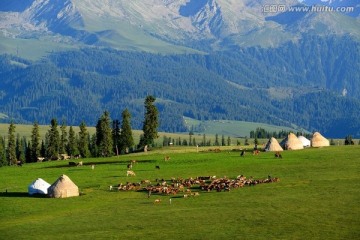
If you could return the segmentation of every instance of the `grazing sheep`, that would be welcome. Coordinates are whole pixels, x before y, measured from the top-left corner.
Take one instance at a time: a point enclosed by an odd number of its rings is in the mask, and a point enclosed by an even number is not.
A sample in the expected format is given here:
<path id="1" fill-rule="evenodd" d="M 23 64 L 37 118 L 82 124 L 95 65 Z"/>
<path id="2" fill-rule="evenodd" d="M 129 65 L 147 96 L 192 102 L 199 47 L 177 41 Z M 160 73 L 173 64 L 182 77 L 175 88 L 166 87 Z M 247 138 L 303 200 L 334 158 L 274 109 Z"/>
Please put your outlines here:
<path id="1" fill-rule="evenodd" d="M 132 176 L 136 176 L 137 175 L 133 172 L 135 171 L 128 170 L 127 172 L 127 176 L 130 176 L 128 175 Z"/>
<path id="2" fill-rule="evenodd" d="M 161 203 L 161 199 L 156 199 L 155 198 L 154 203 Z"/>

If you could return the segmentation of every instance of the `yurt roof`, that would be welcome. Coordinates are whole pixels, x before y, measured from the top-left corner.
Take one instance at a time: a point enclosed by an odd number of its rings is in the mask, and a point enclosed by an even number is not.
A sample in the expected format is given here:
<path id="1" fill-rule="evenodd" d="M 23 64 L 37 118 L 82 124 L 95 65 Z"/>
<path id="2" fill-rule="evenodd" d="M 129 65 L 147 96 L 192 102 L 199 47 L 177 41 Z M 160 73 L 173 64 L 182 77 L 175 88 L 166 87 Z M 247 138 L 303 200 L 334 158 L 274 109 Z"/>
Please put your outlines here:
<path id="1" fill-rule="evenodd" d="M 283 149 L 280 145 L 278 141 L 273 137 L 272 137 L 268 142 L 265 147 L 265 151 L 271 151 L 275 152 L 279 151 L 283 151 Z"/>
<path id="2" fill-rule="evenodd" d="M 28 191 L 29 195 L 38 194 L 45 194 L 45 196 L 48 192 L 48 189 L 51 185 L 41 178 L 37 178 L 36 180 L 31 183 L 28 187 Z"/>
<path id="3" fill-rule="evenodd" d="M 62 175 L 49 187 L 48 192 L 49 196 L 55 198 L 64 198 L 68 197 L 79 196 L 79 190 L 77 186 L 75 184 L 69 177 L 65 175 Z"/>
<path id="4" fill-rule="evenodd" d="M 302 142 L 304 147 L 310 147 L 311 145 L 311 141 L 305 137 L 303 136 L 298 136 L 298 139 Z"/>
<path id="5" fill-rule="evenodd" d="M 287 137 L 282 141 L 280 145 L 285 149 L 288 150 L 299 150 L 304 148 L 303 143 L 298 139 L 294 133 L 289 133 Z"/>
<path id="6" fill-rule="evenodd" d="M 329 140 L 322 136 L 319 132 L 315 132 L 313 135 L 313 136 L 311 140 L 311 146 L 314 147 L 319 147 L 330 146 L 330 144 Z"/>

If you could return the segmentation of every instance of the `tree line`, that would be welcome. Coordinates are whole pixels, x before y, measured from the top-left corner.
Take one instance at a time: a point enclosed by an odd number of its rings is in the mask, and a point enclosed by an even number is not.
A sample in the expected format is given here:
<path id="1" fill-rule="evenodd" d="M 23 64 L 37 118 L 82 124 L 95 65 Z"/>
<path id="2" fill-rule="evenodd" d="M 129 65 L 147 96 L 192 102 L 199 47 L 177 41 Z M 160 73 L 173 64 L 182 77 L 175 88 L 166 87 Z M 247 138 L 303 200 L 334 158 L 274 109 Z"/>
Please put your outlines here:
<path id="1" fill-rule="evenodd" d="M 85 158 L 90 157 L 109 157 L 114 155 L 125 154 L 137 150 L 142 150 L 154 144 L 154 140 L 158 137 L 158 121 L 159 115 L 157 107 L 154 104 L 156 98 L 152 96 L 147 96 L 145 100 L 145 113 L 143 125 L 143 134 L 141 135 L 139 144 L 135 146 L 132 132 L 131 121 L 131 115 L 128 109 L 123 110 L 121 123 L 118 119 L 112 120 L 108 111 L 105 111 L 98 120 L 96 126 L 96 133 L 92 135 L 89 134 L 85 121 L 82 121 L 79 126 L 79 132 L 75 133 L 73 126 L 70 126 L 68 132 L 65 121 L 62 121 L 60 125 L 55 117 L 51 121 L 50 128 L 45 135 L 45 139 L 41 141 L 40 136 L 39 125 L 36 121 L 33 125 L 30 140 L 17 134 L 15 137 L 16 126 L 12 121 L 9 126 L 7 144 L 4 137 L 0 137 L 0 166 L 9 165 L 18 165 L 24 163 L 29 163 L 36 162 L 43 159 L 52 160 L 57 160 L 62 156 L 80 156 Z"/>

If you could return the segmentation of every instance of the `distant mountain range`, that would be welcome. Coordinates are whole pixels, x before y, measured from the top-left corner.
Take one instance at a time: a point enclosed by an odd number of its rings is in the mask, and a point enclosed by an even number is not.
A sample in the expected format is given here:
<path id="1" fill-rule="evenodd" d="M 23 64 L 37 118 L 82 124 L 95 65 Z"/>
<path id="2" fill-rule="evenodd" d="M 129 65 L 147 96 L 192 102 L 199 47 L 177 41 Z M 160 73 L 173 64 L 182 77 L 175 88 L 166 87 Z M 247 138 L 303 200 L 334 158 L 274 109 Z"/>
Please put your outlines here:
<path id="1" fill-rule="evenodd" d="M 148 91 L 125 94 L 124 99 L 143 99 L 147 93 L 159 93 L 163 102 L 176 104 L 180 110 L 175 114 L 164 106 L 164 114 L 168 117 L 173 116 L 180 127 L 166 127 L 166 120 L 162 126 L 167 130 L 184 130 L 181 125 L 181 116 L 198 118 L 224 118 L 286 124 L 294 123 L 309 130 L 322 130 L 332 135 L 360 134 L 352 124 L 338 132 L 331 125 L 360 119 L 360 110 L 356 109 L 360 100 L 359 54 L 360 30 L 359 1 L 283 0 L 72 0 L 1 0 L 0 5 L 0 54 L 10 54 L 3 55 L 0 68 L 0 113 L 29 123 L 39 116 L 43 116 L 38 121 L 48 122 L 46 114 L 29 113 L 29 109 L 39 108 L 45 100 L 54 101 L 52 114 L 62 116 L 64 108 L 75 109 L 82 105 L 79 99 L 67 92 L 73 87 L 78 91 L 88 91 L 89 100 L 97 109 L 96 114 L 109 107 L 106 102 L 116 99 L 121 107 L 127 106 L 110 87 L 102 92 L 74 82 L 85 82 L 84 76 L 94 82 L 100 82 L 113 77 L 124 84 L 126 76 L 116 69 L 110 69 L 111 65 L 121 68 L 121 63 L 131 69 L 131 64 L 137 64 L 138 77 L 128 72 L 129 79 L 142 84 L 138 88 L 148 88 Z M 303 103 L 299 103 L 295 93 L 304 96 L 315 92 L 328 97 L 328 101 L 334 101 L 339 97 L 343 98 L 338 105 L 322 116 L 328 118 L 326 124 L 312 121 L 319 118 L 313 109 L 307 109 Z M 193 95 L 193 102 L 186 102 L 184 96 L 169 87 L 179 81 L 186 81 L 194 75 L 206 88 L 201 87 L 201 105 Z M 255 111 L 247 111 L 246 119 L 238 116 L 234 109 L 247 107 L 253 109 L 258 108 L 265 104 L 267 117 L 260 117 Z M 47 76 L 52 85 L 51 89 L 67 99 L 68 103 L 61 103 L 52 95 L 46 94 L 42 76 Z M 354 7 L 349 11 L 316 11 L 304 7 L 322 5 L 334 7 Z M 135 109 L 135 126 L 141 125 L 141 101 L 133 101 L 131 106 Z M 297 103 L 303 107 L 303 117 L 287 116 L 297 108 Z M 69 67 L 69 54 L 81 58 L 82 65 L 75 62 Z M 92 125 L 97 117 L 93 111 L 84 115 Z M 155 88 L 147 86 L 145 82 L 150 82 L 162 88 L 161 94 Z M 131 60 L 115 57 L 117 51 L 120 55 L 125 52 Z M 243 103 L 223 100 L 231 95 Z M 261 97 L 253 95 L 260 89 L 267 93 Z M 47 70 L 39 66 L 45 66 L 54 70 L 49 76 Z M 248 90 L 247 101 L 243 98 L 243 89 Z M 209 97 L 211 93 L 222 95 L 217 98 Z M 73 116 L 71 122 L 75 123 L 80 119 Z M 347 109 L 339 110 L 344 104 L 345 99 Z M 226 102 L 227 106 L 223 108 L 219 102 Z M 203 105 L 209 108 L 203 111 L 199 109 Z M 56 85 L 57 79 L 62 79 L 60 85 Z M 21 108 L 15 103 L 21 99 Z M 182 62 L 172 61 L 170 56 Z M 181 90 L 186 92 L 186 87 L 182 85 Z M 215 101 L 217 107 L 211 108 Z M 189 84 L 195 84 L 192 78 Z M 316 95 L 310 97 L 315 101 Z M 239 98 L 236 93 L 242 94 Z"/>

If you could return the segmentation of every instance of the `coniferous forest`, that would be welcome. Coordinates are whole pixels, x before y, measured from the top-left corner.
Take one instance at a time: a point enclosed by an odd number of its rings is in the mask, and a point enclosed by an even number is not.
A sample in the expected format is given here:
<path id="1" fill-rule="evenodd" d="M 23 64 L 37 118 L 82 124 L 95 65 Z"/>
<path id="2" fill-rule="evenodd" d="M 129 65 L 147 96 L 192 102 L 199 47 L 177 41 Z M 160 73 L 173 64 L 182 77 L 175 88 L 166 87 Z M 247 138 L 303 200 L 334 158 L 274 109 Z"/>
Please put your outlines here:
<path id="1" fill-rule="evenodd" d="M 53 118 L 66 119 L 67 124 L 78 126 L 83 120 L 90 126 L 95 126 L 100 115 L 106 110 L 112 115 L 118 116 L 127 108 L 132 117 L 132 128 L 141 130 L 144 112 L 143 100 L 146 95 L 156 96 L 156 105 L 160 113 L 159 126 L 160 131 L 177 132 L 189 131 L 184 125 L 183 116 L 201 120 L 240 120 L 286 126 L 294 124 L 310 131 L 319 131 L 330 137 L 343 137 L 349 134 L 355 137 L 360 136 L 360 73 L 359 44 L 346 37 L 332 37 L 324 38 L 312 36 L 277 48 L 264 49 L 259 47 L 245 48 L 235 48 L 230 52 L 213 52 L 208 54 L 164 55 L 139 52 L 126 52 L 107 49 L 89 48 L 73 51 L 53 53 L 38 61 L 30 61 L 7 55 L 0 56 L 0 113 L 10 116 L 0 121 L 7 122 L 48 124 Z"/>

